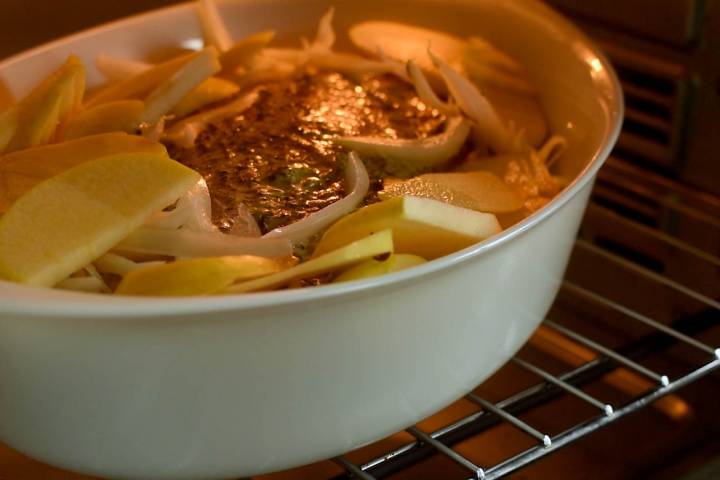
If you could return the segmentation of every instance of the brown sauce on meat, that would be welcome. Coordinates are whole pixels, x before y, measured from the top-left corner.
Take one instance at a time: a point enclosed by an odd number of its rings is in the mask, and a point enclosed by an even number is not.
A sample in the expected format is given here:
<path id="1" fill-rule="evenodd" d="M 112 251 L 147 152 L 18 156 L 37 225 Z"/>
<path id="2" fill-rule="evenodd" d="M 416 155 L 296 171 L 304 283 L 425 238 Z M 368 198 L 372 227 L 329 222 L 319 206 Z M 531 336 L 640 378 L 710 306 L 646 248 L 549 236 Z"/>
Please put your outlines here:
<path id="1" fill-rule="evenodd" d="M 296 79 L 269 84 L 260 94 L 254 105 L 237 116 L 209 126 L 200 133 L 193 148 L 183 149 L 170 145 L 169 150 L 174 158 L 201 173 L 207 181 L 213 202 L 213 221 L 223 230 L 230 230 L 237 215 L 237 204 L 244 204 L 257 220 L 263 233 L 298 220 L 338 200 L 345 194 L 343 166 L 347 151 L 333 143 L 333 137 L 348 135 L 369 135 L 396 138 L 422 138 L 440 131 L 444 118 L 439 112 L 428 107 L 418 99 L 411 85 L 392 76 L 368 78 L 358 83 L 338 73 L 308 73 Z M 370 202 L 381 187 L 382 169 L 366 162 L 371 179 Z"/>

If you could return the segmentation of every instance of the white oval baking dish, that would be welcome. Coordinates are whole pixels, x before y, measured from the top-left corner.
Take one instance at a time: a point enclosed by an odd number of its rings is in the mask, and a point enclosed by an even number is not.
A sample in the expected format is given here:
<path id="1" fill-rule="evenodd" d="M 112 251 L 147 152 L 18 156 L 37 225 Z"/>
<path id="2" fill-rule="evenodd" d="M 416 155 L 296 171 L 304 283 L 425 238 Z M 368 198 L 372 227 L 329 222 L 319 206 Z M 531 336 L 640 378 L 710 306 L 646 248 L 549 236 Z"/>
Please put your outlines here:
<path id="1" fill-rule="evenodd" d="M 623 108 L 620 87 L 609 64 L 581 33 L 549 8 L 534 0 L 360 0 L 336 2 L 336 22 L 340 32 L 355 21 L 382 18 L 486 37 L 523 63 L 538 87 L 553 130 L 569 137 L 571 148 L 559 164 L 560 172 L 576 180 L 541 211 L 496 237 L 465 250 L 412 269 L 374 279 L 308 289 L 213 298 L 143 299 L 78 294 L 0 283 L 0 439 L 32 457 L 72 470 L 115 478 L 138 479 L 222 479 L 272 471 L 330 457 L 402 429 L 453 401 L 489 376 L 518 350 L 542 319 L 555 296 L 598 168 L 605 160 L 619 133 Z M 0 76 L 18 96 L 73 52 L 88 64 L 90 85 L 101 81 L 91 62 L 100 51 L 138 59 L 159 48 L 191 42 L 201 36 L 191 5 L 184 4 L 102 26 L 24 53 L 0 64 Z M 237 37 L 269 27 L 288 34 L 310 32 L 329 2 L 298 0 L 238 0 L 221 4 L 224 16 Z"/>

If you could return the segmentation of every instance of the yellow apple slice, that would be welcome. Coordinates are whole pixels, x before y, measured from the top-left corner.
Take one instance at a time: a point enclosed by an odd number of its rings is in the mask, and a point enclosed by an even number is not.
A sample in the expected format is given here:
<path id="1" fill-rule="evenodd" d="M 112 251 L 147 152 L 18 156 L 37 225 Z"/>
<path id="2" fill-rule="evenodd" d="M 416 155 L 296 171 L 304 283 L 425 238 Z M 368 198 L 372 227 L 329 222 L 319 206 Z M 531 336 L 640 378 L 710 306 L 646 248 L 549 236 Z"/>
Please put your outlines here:
<path id="1" fill-rule="evenodd" d="M 457 206 L 483 212 L 498 213 L 512 212 L 523 207 L 523 200 L 517 192 L 506 184 L 498 176 L 489 172 L 477 171 L 465 173 L 432 173 L 419 176 L 405 181 L 393 182 L 387 186 L 379 194 L 382 199 L 394 198 L 408 195 L 433 199 Z"/>
<path id="2" fill-rule="evenodd" d="M 297 263 L 295 259 L 271 259 L 263 257 L 245 255 L 247 256 L 231 256 L 177 260 L 169 263 L 136 269 L 126 275 L 114 293 L 124 295 L 171 296 L 207 295 L 221 292 L 234 283 L 251 279 L 279 272 Z"/>
<path id="3" fill-rule="evenodd" d="M 48 143 L 52 138 L 58 126 L 65 122 L 70 115 L 77 109 L 82 101 L 85 84 L 85 69 L 77 57 L 71 56 L 61 67 L 44 80 L 26 97 L 16 105 L 15 131 L 3 151 L 14 151 Z"/>
<path id="4" fill-rule="evenodd" d="M 84 163 L 41 183 L 21 197 L 0 219 L 0 278 L 30 285 L 51 286 L 100 257 L 142 224 L 152 214 L 169 205 L 198 181 L 199 174 L 163 155 L 134 153 L 109 156 Z"/>
<path id="5" fill-rule="evenodd" d="M 220 55 L 220 61 L 223 74 L 232 74 L 239 68 L 249 68 L 252 61 L 259 52 L 272 41 L 275 36 L 275 32 L 270 30 L 251 35 L 237 42 L 228 50 Z"/>
<path id="6" fill-rule="evenodd" d="M 240 89 L 238 85 L 229 80 L 215 77 L 210 77 L 192 90 L 179 101 L 172 110 L 172 113 L 179 117 L 185 116 L 206 106 L 227 98 L 237 93 Z"/>
<path id="7" fill-rule="evenodd" d="M 428 259 L 433 259 L 460 250 L 500 232 L 501 228 L 494 214 L 480 212 L 451 205 L 435 200 L 417 197 L 406 196 L 387 200 L 361 208 L 343 218 L 328 229 L 315 249 L 314 256 L 322 255 L 378 231 L 392 228 L 395 251 L 399 253 L 413 254 Z"/>
<path id="8" fill-rule="evenodd" d="M 233 285 L 226 290 L 227 293 L 240 293 L 253 291 L 266 290 L 279 287 L 287 284 L 293 280 L 305 278 L 333 271 L 337 271 L 377 256 L 393 252 L 393 236 L 391 230 L 382 230 L 334 250 L 288 269 L 271 275 Z"/>
<path id="9" fill-rule="evenodd" d="M 406 269 L 427 262 L 427 260 L 417 255 L 401 254 L 392 254 L 387 259 L 381 260 L 371 259 L 353 267 L 339 275 L 334 281 L 334 283 L 356 280 L 378 276 Z"/>
<path id="10" fill-rule="evenodd" d="M 428 46 L 450 64 L 460 64 L 463 53 L 468 44 L 460 38 L 444 32 L 388 21 L 366 21 L 354 25 L 349 31 L 349 36 L 354 45 L 371 55 L 376 55 L 380 49 L 389 57 L 404 62 L 411 59 L 415 59 L 420 67 L 426 70 L 432 70 L 433 66 L 427 55 Z"/>
<path id="11" fill-rule="evenodd" d="M 158 86 L 145 100 L 145 110 L 140 118 L 142 122 L 153 124 L 160 120 L 162 116 L 166 114 L 184 97 L 192 90 L 208 78 L 220 70 L 217 51 L 214 47 L 209 47 L 195 54 L 169 78 Z"/>
<path id="12" fill-rule="evenodd" d="M 0 213 L 4 211 L 23 194 L 41 182 L 85 162 L 114 154 L 125 153 L 145 153 L 166 156 L 166 149 L 162 144 L 148 140 L 142 137 L 120 133 L 111 133 L 85 137 L 65 142 L 27 149 L 0 156 Z"/>
<path id="13" fill-rule="evenodd" d="M 145 107 L 144 103 L 139 100 L 121 100 L 102 104 L 82 111 L 72 118 L 62 133 L 65 140 L 109 132 L 123 132 L 132 133 L 138 128 L 141 115 Z"/>
<path id="14" fill-rule="evenodd" d="M 141 99 L 171 77 L 184 65 L 197 56 L 197 52 L 191 52 L 180 55 L 124 80 L 109 86 L 100 91 L 88 99 L 84 106 L 86 108 L 113 101 L 131 99 Z"/>
<path id="15" fill-rule="evenodd" d="M 0 112 L 10 107 L 15 104 L 15 97 L 8 85 L 3 79 L 0 79 Z"/>

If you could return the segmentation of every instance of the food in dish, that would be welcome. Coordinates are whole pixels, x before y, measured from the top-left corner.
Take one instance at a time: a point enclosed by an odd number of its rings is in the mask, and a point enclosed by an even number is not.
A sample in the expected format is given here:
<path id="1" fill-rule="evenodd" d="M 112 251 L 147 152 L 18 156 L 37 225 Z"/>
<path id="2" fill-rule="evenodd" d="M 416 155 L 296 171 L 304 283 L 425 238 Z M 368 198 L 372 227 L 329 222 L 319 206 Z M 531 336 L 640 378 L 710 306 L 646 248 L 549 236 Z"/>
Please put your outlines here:
<path id="1" fill-rule="evenodd" d="M 321 17 L 315 38 L 298 48 L 273 47 L 274 32 L 261 32 L 233 43 L 212 0 L 203 0 L 197 9 L 205 35 L 205 47 L 155 64 L 100 54 L 95 61 L 109 83 L 86 96 L 84 66 L 74 55 L 27 96 L 0 114 L 0 209 L 0 278 L 25 284 L 97 292 L 138 295 L 200 295 L 257 291 L 358 279 L 411 267 L 480 242 L 545 205 L 561 186 L 548 168 L 566 146 L 563 137 L 549 135 L 531 83 L 514 60 L 478 37 L 463 40 L 449 34 L 388 22 L 366 22 L 353 26 L 347 34 L 362 54 L 334 50 L 333 10 Z"/>

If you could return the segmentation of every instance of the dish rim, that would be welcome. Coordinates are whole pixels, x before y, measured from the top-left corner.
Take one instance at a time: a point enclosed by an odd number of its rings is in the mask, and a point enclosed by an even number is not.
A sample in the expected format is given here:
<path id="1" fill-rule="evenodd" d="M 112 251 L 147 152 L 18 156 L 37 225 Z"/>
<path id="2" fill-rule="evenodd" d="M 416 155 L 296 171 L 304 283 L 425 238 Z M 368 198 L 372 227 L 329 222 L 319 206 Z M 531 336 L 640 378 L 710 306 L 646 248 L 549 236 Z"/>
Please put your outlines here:
<path id="1" fill-rule="evenodd" d="M 185 297 L 148 297 L 69 292 L 57 292 L 50 298 L 41 298 L 41 292 L 47 287 L 33 287 L 0 280 L 0 310 L 5 314 L 62 317 L 139 317 L 184 316 L 200 313 L 236 312 L 326 300 L 388 287 L 396 287 L 458 266 L 472 259 L 497 249 L 530 230 L 551 216 L 573 198 L 592 180 L 613 149 L 621 130 L 624 108 L 623 94 L 616 72 L 606 57 L 588 37 L 563 16 L 549 7 L 544 7 L 549 15 L 548 21 L 555 24 L 560 23 L 581 41 L 586 58 L 582 61 L 596 72 L 592 79 L 594 84 L 608 84 L 611 88 L 607 97 L 609 108 L 602 137 L 590 160 L 572 182 L 542 208 L 511 227 L 490 238 L 464 249 L 412 268 L 372 278 L 307 288 L 225 295 Z M 151 10 L 101 24 L 60 38 L 19 53 L 0 61 L 0 72 L 10 65 L 91 35 L 105 31 L 127 28 L 133 24 L 168 15 L 184 9 L 192 8 L 193 1 Z M 9 297 L 4 288 L 39 291 L 38 298 L 29 299 Z"/>

